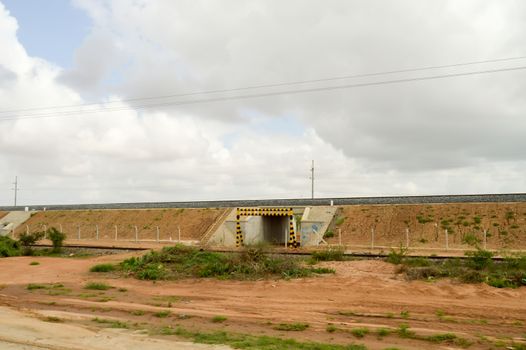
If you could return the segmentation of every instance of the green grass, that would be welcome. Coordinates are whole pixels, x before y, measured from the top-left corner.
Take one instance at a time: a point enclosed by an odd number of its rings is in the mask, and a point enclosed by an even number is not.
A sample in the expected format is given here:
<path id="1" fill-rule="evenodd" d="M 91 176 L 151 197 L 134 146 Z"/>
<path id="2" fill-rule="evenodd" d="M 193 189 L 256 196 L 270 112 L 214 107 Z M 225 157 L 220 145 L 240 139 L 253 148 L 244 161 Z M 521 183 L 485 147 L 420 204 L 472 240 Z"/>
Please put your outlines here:
<path id="1" fill-rule="evenodd" d="M 93 318 L 92 321 L 110 328 L 120 328 L 127 329 L 131 327 L 128 323 L 117 320 L 113 320 L 97 318 Z"/>
<path id="2" fill-rule="evenodd" d="M 387 328 L 379 328 L 376 330 L 376 334 L 381 338 L 387 336 L 391 333 L 391 330 Z"/>
<path id="3" fill-rule="evenodd" d="M 111 286 L 105 283 L 101 282 L 89 282 L 85 284 L 84 289 L 93 290 L 108 290 L 112 288 Z"/>
<path id="4" fill-rule="evenodd" d="M 26 289 L 29 290 L 44 289 L 48 288 L 45 285 L 41 284 L 35 284 L 31 283 L 27 285 Z"/>
<path id="5" fill-rule="evenodd" d="M 466 253 L 466 259 L 453 258 L 440 261 L 418 258 L 410 258 L 402 256 L 394 260 L 388 258 L 387 261 L 403 265 L 400 271 L 404 271 L 408 279 L 413 280 L 433 280 L 439 278 L 452 278 L 464 283 L 484 283 L 497 288 L 516 288 L 522 286 L 526 286 L 526 254 L 515 254 L 507 256 L 501 261 L 494 261 L 492 252 L 479 249 Z"/>
<path id="6" fill-rule="evenodd" d="M 316 251 L 311 254 L 311 259 L 313 262 L 324 261 L 340 261 L 345 260 L 345 258 L 344 249 L 340 248 L 336 248 L 330 247 L 329 248 L 322 250 Z"/>
<path id="7" fill-rule="evenodd" d="M 95 265 L 90 268 L 90 272 L 111 272 L 115 270 L 116 269 L 115 265 L 107 263 L 103 263 L 105 264 L 99 264 Z"/>
<path id="8" fill-rule="evenodd" d="M 335 333 L 333 332 L 337 331 L 337 327 L 335 325 L 331 324 L 330 324 L 326 326 L 326 331 L 329 333 Z"/>
<path id="9" fill-rule="evenodd" d="M 410 315 L 409 311 L 405 310 L 403 311 L 401 311 L 400 314 L 401 318 L 407 319 L 411 316 Z"/>
<path id="10" fill-rule="evenodd" d="M 366 336 L 369 332 L 369 329 L 364 327 L 360 327 L 358 328 L 354 328 L 350 330 L 351 334 L 357 338 L 362 338 Z"/>
<path id="11" fill-rule="evenodd" d="M 433 335 L 427 336 L 419 335 L 412 331 L 410 329 L 409 325 L 405 324 L 401 324 L 398 328 L 396 334 L 401 338 L 411 339 L 425 341 L 435 343 L 443 343 L 455 345 L 464 348 L 466 348 L 472 345 L 472 342 L 464 338 L 459 337 L 455 334 L 451 333 L 441 333 Z"/>
<path id="12" fill-rule="evenodd" d="M 36 290 L 41 289 L 52 290 L 56 290 L 65 289 L 63 284 L 58 283 L 50 284 L 41 284 L 31 283 L 26 286 L 27 291 L 28 290 Z M 69 288 L 68 291 L 70 291 Z"/>
<path id="13" fill-rule="evenodd" d="M 226 321 L 227 319 L 227 317 L 219 315 L 215 316 L 210 320 L 214 323 L 221 323 Z"/>
<path id="14" fill-rule="evenodd" d="M 135 311 L 131 311 L 131 314 L 135 316 L 141 316 L 145 314 L 145 311 L 141 310 L 133 310 Z"/>
<path id="15" fill-rule="evenodd" d="M 247 279 L 251 280 L 265 278 L 296 278 L 307 277 L 322 273 L 334 273 L 331 269 L 314 268 L 308 267 L 298 257 L 284 256 L 274 256 L 270 254 L 265 254 L 261 249 L 253 248 L 248 248 L 240 254 L 233 254 L 202 251 L 194 247 L 179 245 L 170 247 L 165 247 L 160 252 L 154 251 L 150 252 L 141 257 L 136 257 L 125 260 L 120 265 L 121 270 L 128 275 L 141 279 L 149 280 L 191 278 L 201 278 L 214 277 L 220 279 Z"/>
<path id="16" fill-rule="evenodd" d="M 161 318 L 165 318 L 167 317 L 172 313 L 168 310 L 162 310 L 164 311 L 160 311 L 153 314 L 156 317 Z"/>
<path id="17" fill-rule="evenodd" d="M 305 323 L 281 323 L 273 327 L 275 330 L 286 331 L 302 331 L 306 330 L 309 326 L 309 324 Z"/>
<path id="18" fill-rule="evenodd" d="M 188 339 L 193 342 L 204 344 L 221 344 L 228 345 L 235 349 L 252 350 L 279 350 L 283 349 L 290 350 L 368 350 L 364 345 L 356 344 L 341 345 L 311 342 L 302 342 L 292 339 L 285 339 L 267 336 L 257 336 L 244 334 L 228 333 L 223 331 L 207 333 L 189 331 L 179 327 L 175 329 L 164 327 L 160 329 L 161 335 L 164 331 L 168 335 L 176 335 L 180 337 Z"/>
<path id="19" fill-rule="evenodd" d="M 40 263 L 36 261 L 31 261 L 29 265 L 34 266 L 40 265 Z"/>

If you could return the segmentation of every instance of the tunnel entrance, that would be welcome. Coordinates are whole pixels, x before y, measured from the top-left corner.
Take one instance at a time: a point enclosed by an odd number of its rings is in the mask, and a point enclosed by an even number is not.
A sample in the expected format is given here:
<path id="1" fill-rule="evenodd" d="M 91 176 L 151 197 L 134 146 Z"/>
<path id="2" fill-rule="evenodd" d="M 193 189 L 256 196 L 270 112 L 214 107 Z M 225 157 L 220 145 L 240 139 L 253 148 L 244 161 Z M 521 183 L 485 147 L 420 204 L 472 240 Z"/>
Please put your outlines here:
<path id="1" fill-rule="evenodd" d="M 299 238 L 296 237 L 293 208 L 237 208 L 236 223 L 236 247 L 244 245 L 245 235 L 241 229 L 241 216 L 247 216 L 251 217 L 256 216 L 260 217 L 259 224 L 251 227 L 248 233 L 258 236 L 265 242 L 273 244 L 283 244 L 289 247 L 295 248 L 299 247 Z"/>
<path id="2" fill-rule="evenodd" d="M 283 245 L 288 242 L 289 236 L 289 218 L 286 216 L 263 216 L 262 220 L 263 238 L 265 242 L 276 245 Z"/>

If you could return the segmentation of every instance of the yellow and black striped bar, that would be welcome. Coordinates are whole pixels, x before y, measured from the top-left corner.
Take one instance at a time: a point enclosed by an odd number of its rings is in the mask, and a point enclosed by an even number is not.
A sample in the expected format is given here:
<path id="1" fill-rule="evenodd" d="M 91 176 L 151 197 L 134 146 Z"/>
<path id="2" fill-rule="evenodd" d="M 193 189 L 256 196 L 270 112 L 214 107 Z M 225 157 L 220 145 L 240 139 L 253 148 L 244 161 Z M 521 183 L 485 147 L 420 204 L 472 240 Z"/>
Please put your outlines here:
<path id="1" fill-rule="evenodd" d="M 291 248 L 297 248 L 300 246 L 299 237 L 298 238 L 294 229 L 294 215 L 293 208 L 236 208 L 236 247 L 239 247 L 243 245 L 243 234 L 241 229 L 240 220 L 241 216 L 289 216 L 289 233 L 288 246 Z"/>

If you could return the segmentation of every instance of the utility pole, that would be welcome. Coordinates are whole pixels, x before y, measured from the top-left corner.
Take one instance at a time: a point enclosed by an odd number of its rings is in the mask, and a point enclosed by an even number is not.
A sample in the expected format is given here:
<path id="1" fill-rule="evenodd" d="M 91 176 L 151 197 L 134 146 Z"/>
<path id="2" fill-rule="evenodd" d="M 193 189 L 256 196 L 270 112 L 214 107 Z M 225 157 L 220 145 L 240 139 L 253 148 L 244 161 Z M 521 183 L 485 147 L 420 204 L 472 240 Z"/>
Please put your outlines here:
<path id="1" fill-rule="evenodd" d="M 311 175 L 311 199 L 314 199 L 314 160 L 312 160 Z"/>
<path id="2" fill-rule="evenodd" d="M 15 182 L 13 183 L 14 187 L 14 205 L 16 208 L 17 204 L 17 199 L 18 185 L 17 176 L 15 176 Z"/>

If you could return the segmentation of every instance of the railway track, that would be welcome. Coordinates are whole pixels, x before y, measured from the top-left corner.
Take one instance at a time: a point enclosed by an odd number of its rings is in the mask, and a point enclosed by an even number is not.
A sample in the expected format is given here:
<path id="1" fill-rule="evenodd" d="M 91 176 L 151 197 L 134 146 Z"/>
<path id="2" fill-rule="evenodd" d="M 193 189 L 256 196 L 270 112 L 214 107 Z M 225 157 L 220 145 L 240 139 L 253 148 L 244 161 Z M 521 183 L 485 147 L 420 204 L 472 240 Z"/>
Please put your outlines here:
<path id="1" fill-rule="evenodd" d="M 230 200 L 208 201 L 162 202 L 116 203 L 86 204 L 61 204 L 39 205 L 27 205 L 28 210 L 88 210 L 111 209 L 146 209 L 169 208 L 223 208 L 246 207 L 273 206 L 281 207 L 308 206 L 347 205 L 402 204 L 435 204 L 458 203 L 471 203 L 526 202 L 526 193 L 509 193 L 507 194 L 483 194 L 461 195 L 441 195 L 407 196 L 363 197 L 331 198 L 299 199 L 274 199 L 252 200 Z M 18 211 L 25 210 L 27 206 L 0 206 L 0 211 Z"/>
<path id="2" fill-rule="evenodd" d="M 146 251 L 153 249 L 150 247 L 134 247 L 128 246 L 124 247 L 99 245 L 87 245 L 65 244 L 63 248 L 83 249 L 87 250 L 91 249 L 96 250 L 134 251 Z M 315 250 L 286 250 L 282 248 L 275 249 L 269 249 L 264 251 L 267 253 L 277 255 L 308 256 L 312 254 Z M 377 253 L 344 251 L 344 256 L 366 259 L 382 259 L 388 257 L 390 253 Z M 406 257 L 415 258 L 424 258 L 434 260 L 442 260 L 458 258 L 463 259 L 468 258 L 463 255 L 439 255 L 411 254 Z M 243 250 L 235 249 L 207 248 L 203 247 L 200 249 L 221 253 L 239 254 Z M 39 244 L 34 247 L 52 248 L 52 245 L 46 244 Z M 499 261 L 503 260 L 503 257 L 498 256 L 494 256 L 492 260 Z M 163 246 L 159 246 L 160 249 Z"/>

